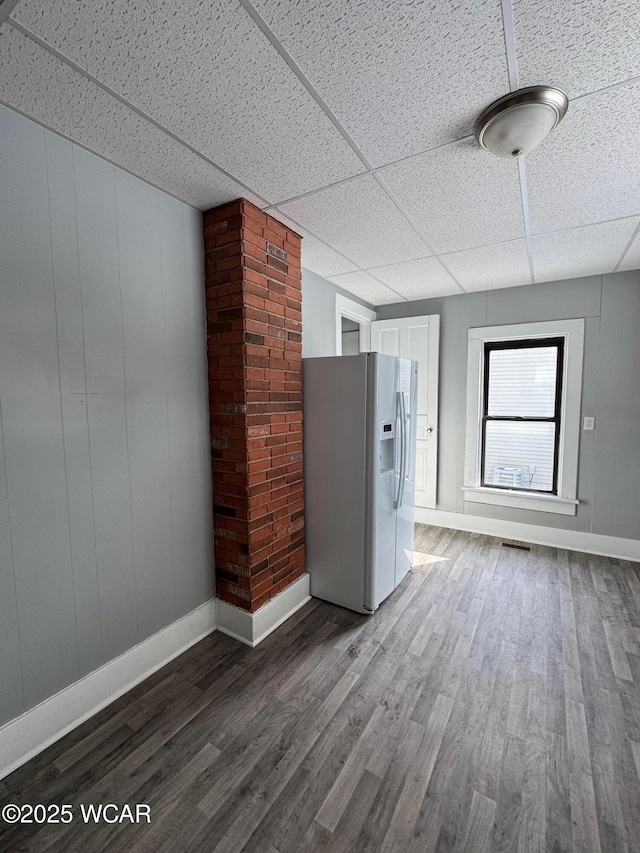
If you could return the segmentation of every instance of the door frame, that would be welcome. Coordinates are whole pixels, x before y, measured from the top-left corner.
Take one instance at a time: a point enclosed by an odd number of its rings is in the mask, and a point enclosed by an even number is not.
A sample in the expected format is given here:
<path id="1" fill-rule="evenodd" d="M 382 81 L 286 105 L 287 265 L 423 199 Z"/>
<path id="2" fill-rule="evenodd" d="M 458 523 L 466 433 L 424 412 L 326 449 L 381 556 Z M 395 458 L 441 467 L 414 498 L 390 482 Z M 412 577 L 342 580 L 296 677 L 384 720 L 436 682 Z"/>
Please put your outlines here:
<path id="1" fill-rule="evenodd" d="M 374 351 L 380 351 L 380 328 L 382 324 L 386 323 L 409 327 L 413 324 L 426 327 L 428 331 L 426 388 L 427 392 L 427 409 L 429 416 L 429 430 L 426 441 L 433 443 L 434 452 L 427 456 L 427 504 L 416 504 L 417 507 L 435 508 L 437 503 L 439 434 L 439 415 L 438 411 L 439 385 L 439 362 L 440 314 L 389 318 L 382 321 L 377 321 L 371 328 L 371 343 Z"/>
<path id="2" fill-rule="evenodd" d="M 376 312 L 336 292 L 335 297 L 335 333 L 336 355 L 342 356 L 342 316 L 359 323 L 361 329 L 360 340 L 360 352 L 369 352 L 371 348 L 371 323 L 377 319 Z"/>

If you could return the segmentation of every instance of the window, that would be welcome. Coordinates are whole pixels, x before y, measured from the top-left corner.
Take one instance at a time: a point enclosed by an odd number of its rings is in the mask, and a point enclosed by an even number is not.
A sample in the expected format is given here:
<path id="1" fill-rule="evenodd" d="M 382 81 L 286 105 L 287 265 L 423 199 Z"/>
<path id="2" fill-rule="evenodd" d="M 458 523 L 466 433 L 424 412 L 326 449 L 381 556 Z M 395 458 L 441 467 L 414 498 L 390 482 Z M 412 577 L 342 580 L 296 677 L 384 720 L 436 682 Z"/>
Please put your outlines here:
<path id="1" fill-rule="evenodd" d="M 464 494 L 467 501 L 490 503 L 564 514 L 575 514 L 577 502 L 577 475 L 584 326 L 583 319 L 469 330 L 465 467 Z"/>
<path id="2" fill-rule="evenodd" d="M 484 344 L 484 379 L 481 462 L 481 485 L 557 494 L 559 442 L 561 423 L 562 377 L 564 338 L 555 339 L 488 342 Z"/>

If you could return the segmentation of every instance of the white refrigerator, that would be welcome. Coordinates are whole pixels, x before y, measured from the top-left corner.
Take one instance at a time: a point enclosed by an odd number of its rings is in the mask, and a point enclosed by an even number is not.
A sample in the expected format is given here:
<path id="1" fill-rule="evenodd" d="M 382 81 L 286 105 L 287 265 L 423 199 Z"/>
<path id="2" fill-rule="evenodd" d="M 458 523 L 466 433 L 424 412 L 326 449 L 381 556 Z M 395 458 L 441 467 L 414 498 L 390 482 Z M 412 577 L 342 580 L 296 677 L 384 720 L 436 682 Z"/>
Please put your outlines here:
<path id="1" fill-rule="evenodd" d="M 305 520 L 307 560 L 311 595 L 362 613 L 372 613 L 397 586 L 411 567 L 414 543 L 416 407 L 417 384 L 417 362 L 378 353 L 365 353 L 352 356 L 303 359 Z"/>

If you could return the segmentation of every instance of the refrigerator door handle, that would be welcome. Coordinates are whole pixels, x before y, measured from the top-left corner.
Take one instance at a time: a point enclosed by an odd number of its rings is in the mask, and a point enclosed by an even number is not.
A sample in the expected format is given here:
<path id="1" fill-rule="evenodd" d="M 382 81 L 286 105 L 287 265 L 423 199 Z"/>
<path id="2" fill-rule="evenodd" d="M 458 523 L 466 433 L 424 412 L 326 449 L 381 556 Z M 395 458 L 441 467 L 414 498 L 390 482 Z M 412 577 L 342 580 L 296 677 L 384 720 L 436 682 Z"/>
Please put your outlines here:
<path id="1" fill-rule="evenodd" d="M 405 446 L 403 419 L 403 407 L 404 401 L 402 392 L 397 392 L 396 397 L 396 413 L 400 428 L 400 461 L 398 485 L 398 489 L 396 499 L 394 503 L 394 508 L 397 509 L 401 506 L 402 494 L 403 489 Z"/>
<path id="2" fill-rule="evenodd" d="M 399 499 L 399 508 L 403 503 L 407 471 L 408 453 L 407 417 L 406 412 L 406 401 L 404 392 L 401 392 L 401 422 L 402 450 L 401 483 L 401 489 Z"/>

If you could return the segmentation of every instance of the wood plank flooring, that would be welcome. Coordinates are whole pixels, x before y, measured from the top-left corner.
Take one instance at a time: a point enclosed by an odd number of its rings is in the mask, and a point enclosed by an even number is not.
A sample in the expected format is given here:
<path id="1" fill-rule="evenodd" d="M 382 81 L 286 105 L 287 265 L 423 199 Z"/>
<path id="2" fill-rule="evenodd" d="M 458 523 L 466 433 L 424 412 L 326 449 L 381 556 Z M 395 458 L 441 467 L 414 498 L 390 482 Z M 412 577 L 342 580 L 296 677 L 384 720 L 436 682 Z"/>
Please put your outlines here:
<path id="1" fill-rule="evenodd" d="M 296 853 L 321 850 L 375 853 L 632 853 L 640 850 L 640 565 L 538 546 L 528 551 L 505 547 L 499 539 L 418 525 L 414 569 L 374 616 L 366 617 L 314 599 L 253 651 L 216 632 L 0 783 L 0 803 L 72 804 L 75 818 L 71 824 L 7 826 L 0 821 L 0 851 L 21 851 L 151 851 L 155 853 Z M 89 804 L 149 804 L 152 823 L 83 823 L 78 806 Z"/>

